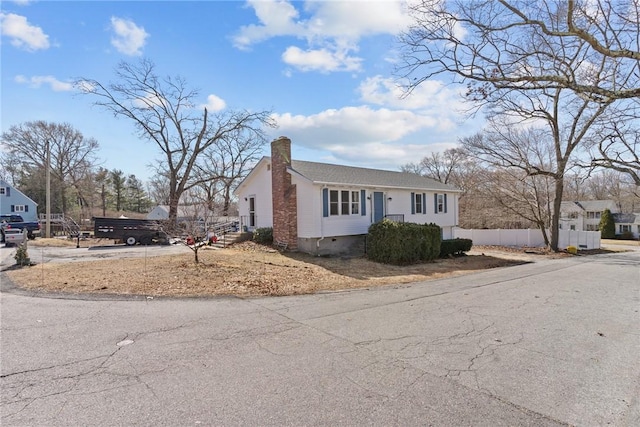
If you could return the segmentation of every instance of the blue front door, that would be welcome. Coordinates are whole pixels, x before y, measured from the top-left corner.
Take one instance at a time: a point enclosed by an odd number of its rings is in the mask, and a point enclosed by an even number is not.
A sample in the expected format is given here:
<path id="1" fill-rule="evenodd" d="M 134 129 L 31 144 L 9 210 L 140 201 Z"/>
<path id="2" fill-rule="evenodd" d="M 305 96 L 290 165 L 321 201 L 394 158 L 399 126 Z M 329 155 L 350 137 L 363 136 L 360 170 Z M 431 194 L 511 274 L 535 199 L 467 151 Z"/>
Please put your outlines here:
<path id="1" fill-rule="evenodd" d="M 373 207 L 373 217 L 374 223 L 381 221 L 384 217 L 384 192 L 373 192 L 373 202 L 374 200 Z"/>

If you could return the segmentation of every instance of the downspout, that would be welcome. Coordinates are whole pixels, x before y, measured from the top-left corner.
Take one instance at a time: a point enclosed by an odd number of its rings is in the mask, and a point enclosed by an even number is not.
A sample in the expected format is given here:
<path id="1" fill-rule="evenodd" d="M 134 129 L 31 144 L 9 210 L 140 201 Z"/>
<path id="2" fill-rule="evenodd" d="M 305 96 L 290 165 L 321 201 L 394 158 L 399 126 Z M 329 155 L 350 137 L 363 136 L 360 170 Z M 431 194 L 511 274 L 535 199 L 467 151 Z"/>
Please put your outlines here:
<path id="1" fill-rule="evenodd" d="M 325 238 L 323 228 L 323 224 L 324 218 L 322 214 L 320 217 L 320 233 L 321 237 L 316 241 L 316 255 L 320 255 L 317 253 L 319 252 L 320 242 L 324 240 Z M 323 203 L 322 200 L 322 189 L 327 188 L 326 184 L 321 189 L 321 203 Z"/>

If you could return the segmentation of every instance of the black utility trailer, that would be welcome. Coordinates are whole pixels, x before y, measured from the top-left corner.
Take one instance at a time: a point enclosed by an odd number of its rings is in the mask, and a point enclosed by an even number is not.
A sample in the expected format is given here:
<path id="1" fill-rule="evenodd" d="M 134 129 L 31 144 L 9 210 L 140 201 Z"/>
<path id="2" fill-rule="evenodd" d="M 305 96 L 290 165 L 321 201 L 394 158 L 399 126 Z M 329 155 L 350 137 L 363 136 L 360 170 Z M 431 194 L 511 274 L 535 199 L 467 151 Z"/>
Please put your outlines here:
<path id="1" fill-rule="evenodd" d="M 163 231 L 161 223 L 155 220 L 120 218 L 94 217 L 94 237 L 99 238 L 107 238 L 121 241 L 127 245 L 131 246 L 140 243 L 141 245 L 164 244 L 169 244 L 169 236 Z"/>

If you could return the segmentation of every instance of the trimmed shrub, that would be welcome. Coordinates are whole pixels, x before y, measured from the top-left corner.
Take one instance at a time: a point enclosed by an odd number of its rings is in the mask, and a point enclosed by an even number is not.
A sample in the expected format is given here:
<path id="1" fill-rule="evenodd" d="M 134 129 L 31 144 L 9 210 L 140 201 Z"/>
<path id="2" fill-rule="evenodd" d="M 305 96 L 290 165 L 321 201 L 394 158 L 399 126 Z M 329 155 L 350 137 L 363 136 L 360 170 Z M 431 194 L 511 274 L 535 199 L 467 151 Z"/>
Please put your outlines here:
<path id="1" fill-rule="evenodd" d="M 269 227 L 265 227 L 263 228 L 258 228 L 254 230 L 252 240 L 257 243 L 264 244 L 273 244 L 273 228 Z"/>
<path id="2" fill-rule="evenodd" d="M 602 214 L 600 220 L 598 227 L 601 233 L 601 238 L 606 239 L 615 239 L 615 224 L 613 216 L 609 209 L 605 209 Z"/>
<path id="3" fill-rule="evenodd" d="M 632 232 L 630 231 L 626 231 L 616 236 L 617 239 L 624 240 L 635 240 L 635 238 Z"/>
<path id="4" fill-rule="evenodd" d="M 434 224 L 398 223 L 385 219 L 369 227 L 367 239 L 367 257 L 373 261 L 378 262 L 397 265 L 405 265 L 413 263 L 428 261 L 435 259 L 440 254 L 441 231 L 440 227 Z"/>
<path id="5" fill-rule="evenodd" d="M 27 266 L 31 265 L 31 262 L 28 254 L 27 247 L 27 246 L 24 242 L 17 247 L 14 257 L 17 265 L 23 266 Z"/>
<path id="6" fill-rule="evenodd" d="M 459 255 L 463 253 L 471 250 L 472 246 L 472 239 L 466 239 L 458 238 L 454 239 L 443 240 L 441 243 L 439 257 L 444 258 L 453 255 Z"/>

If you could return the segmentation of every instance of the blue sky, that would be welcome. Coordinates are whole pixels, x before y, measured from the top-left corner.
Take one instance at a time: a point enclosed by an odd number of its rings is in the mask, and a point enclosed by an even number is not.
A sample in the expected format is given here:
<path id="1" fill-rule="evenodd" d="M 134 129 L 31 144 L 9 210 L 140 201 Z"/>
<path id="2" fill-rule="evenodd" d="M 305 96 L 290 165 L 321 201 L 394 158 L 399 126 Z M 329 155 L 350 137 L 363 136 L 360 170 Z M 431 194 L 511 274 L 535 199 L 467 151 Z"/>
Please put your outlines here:
<path id="1" fill-rule="evenodd" d="M 155 146 L 136 137 L 132 123 L 92 106 L 91 97 L 78 95 L 70 83 L 79 77 L 92 78 L 104 83 L 114 80 L 114 69 L 120 61 L 136 62 L 145 57 L 153 61 L 160 76 L 183 76 L 190 87 L 198 89 L 201 104 L 218 111 L 224 109 L 271 110 L 279 128 L 267 130 L 270 140 L 284 134 L 292 139 L 294 159 L 394 170 L 409 162 L 416 162 L 432 152 L 454 147 L 458 138 L 478 132 L 481 120 L 468 120 L 462 113 L 461 87 L 434 80 L 426 82 L 409 97 L 401 99 L 394 70 L 398 57 L 397 35 L 408 23 L 404 1 L 190 1 L 22 1 L 1 2 L 1 129 L 35 119 L 68 124 L 99 142 L 102 167 L 122 170 L 146 181 L 153 171 L 147 166 L 159 157 Z"/>

